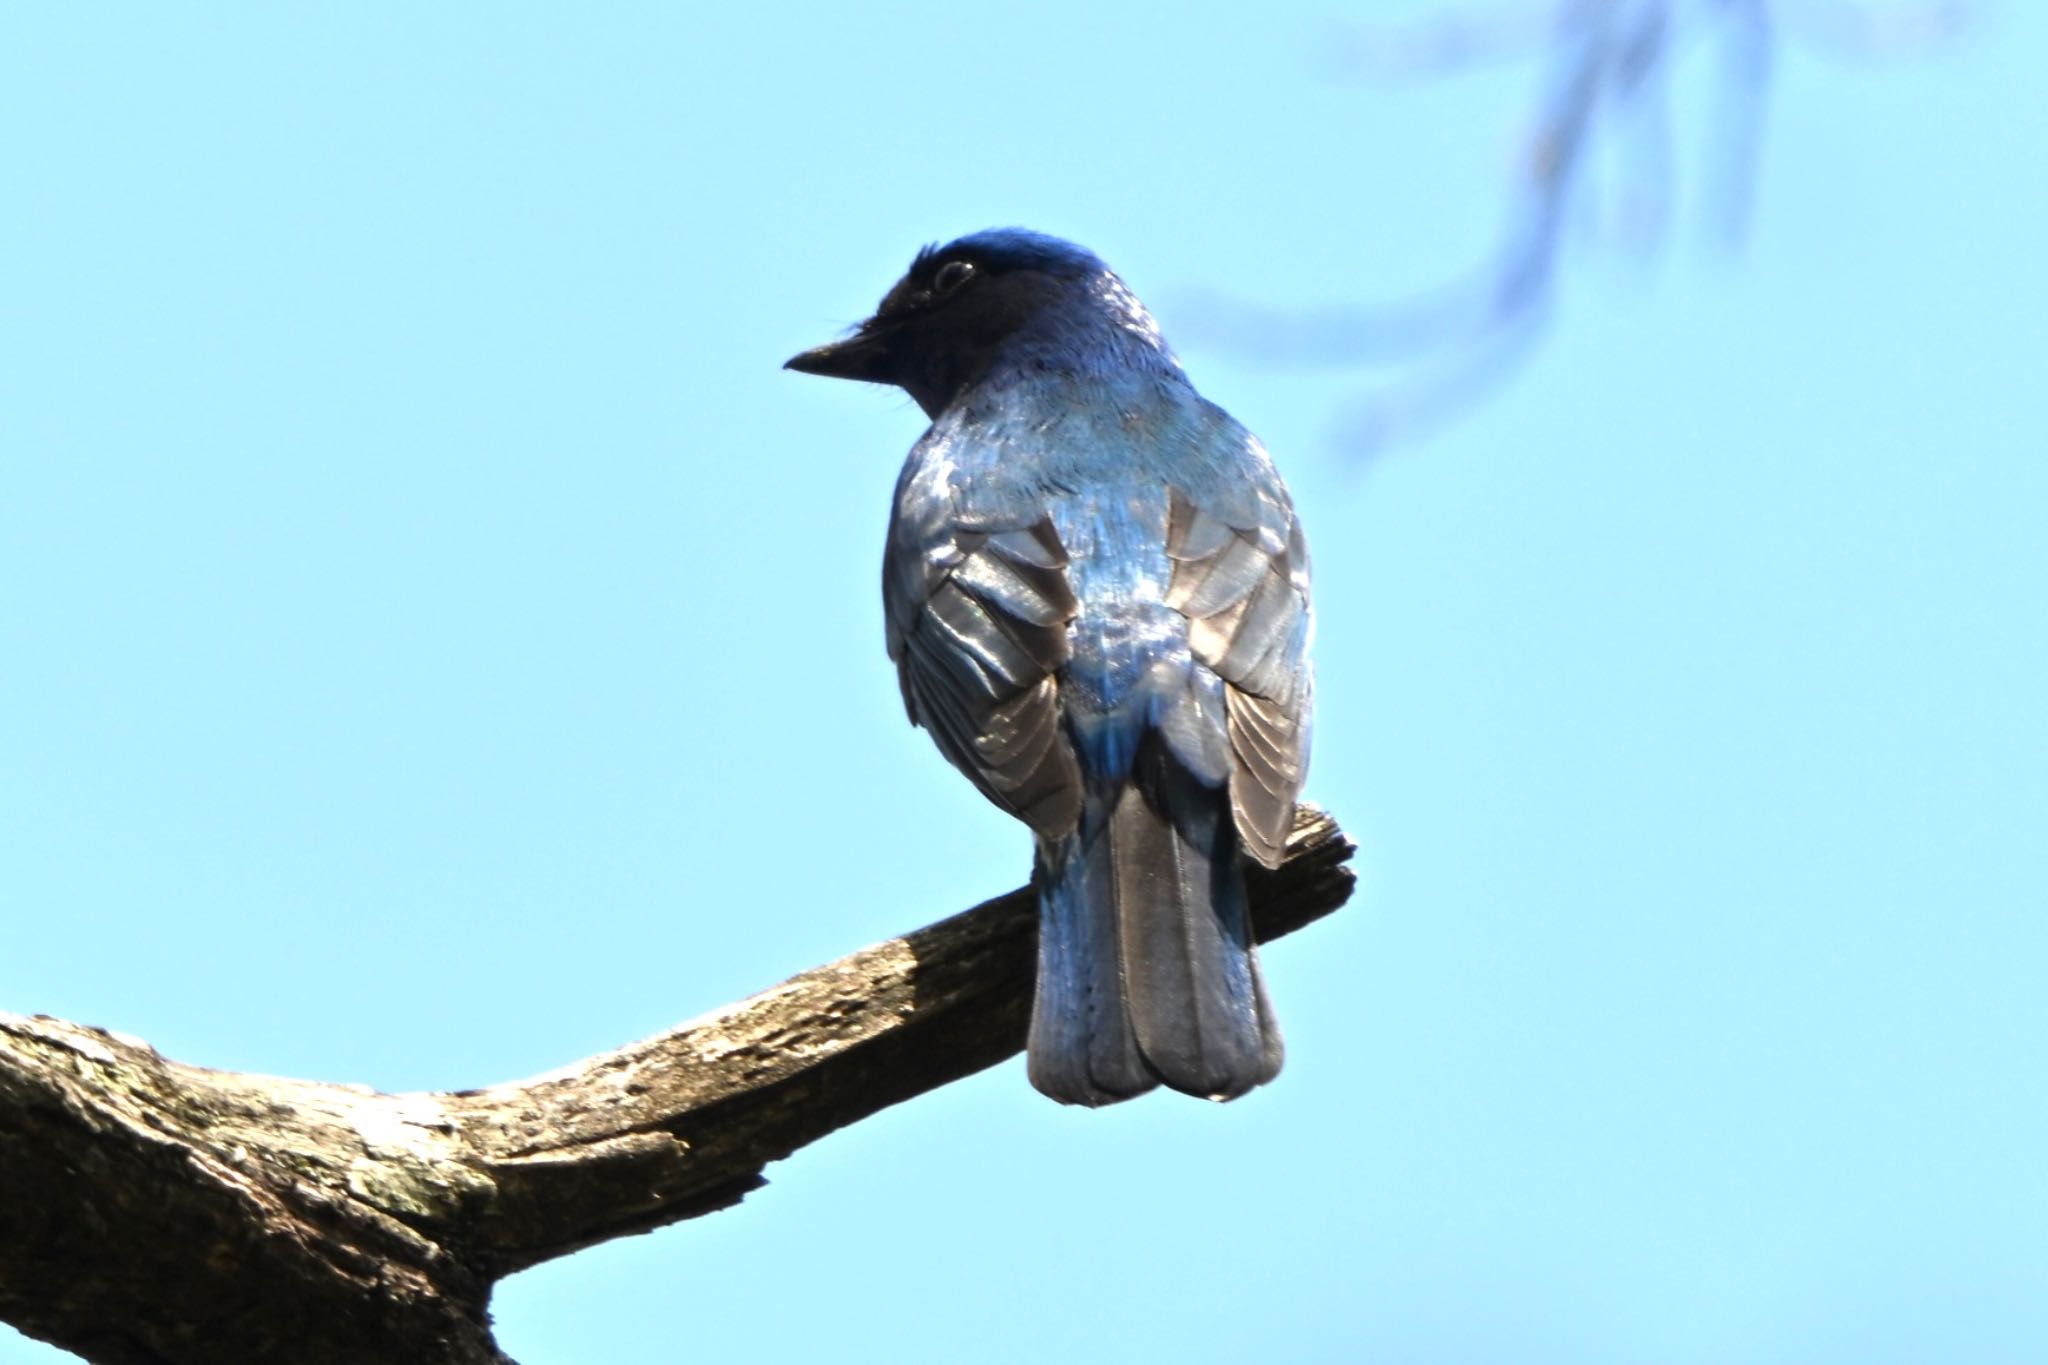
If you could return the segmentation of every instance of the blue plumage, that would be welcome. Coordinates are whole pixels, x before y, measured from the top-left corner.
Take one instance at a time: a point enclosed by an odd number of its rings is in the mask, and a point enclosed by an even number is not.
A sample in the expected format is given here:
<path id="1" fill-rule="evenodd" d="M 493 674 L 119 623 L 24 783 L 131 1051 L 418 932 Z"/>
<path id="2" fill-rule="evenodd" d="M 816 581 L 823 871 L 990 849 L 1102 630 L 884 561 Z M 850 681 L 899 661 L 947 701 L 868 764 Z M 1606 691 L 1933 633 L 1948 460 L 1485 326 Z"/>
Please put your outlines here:
<path id="1" fill-rule="evenodd" d="M 1103 1105 L 1163 1084 L 1194 1095 L 1231 1099 L 1277 1074 L 1282 1048 L 1251 943 L 1241 861 L 1279 862 L 1306 765 L 1311 701 L 1308 557 L 1288 493 L 1257 439 L 1194 390 L 1147 312 L 1113 272 L 1082 247 L 1019 229 L 995 229 L 925 252 L 853 336 L 791 359 L 790 369 L 902 386 L 933 419 L 899 477 L 883 570 L 888 639 L 910 715 L 989 799 L 1033 827 L 1041 911 L 1040 965 L 1029 1052 L 1032 1083 L 1064 1102 Z"/>

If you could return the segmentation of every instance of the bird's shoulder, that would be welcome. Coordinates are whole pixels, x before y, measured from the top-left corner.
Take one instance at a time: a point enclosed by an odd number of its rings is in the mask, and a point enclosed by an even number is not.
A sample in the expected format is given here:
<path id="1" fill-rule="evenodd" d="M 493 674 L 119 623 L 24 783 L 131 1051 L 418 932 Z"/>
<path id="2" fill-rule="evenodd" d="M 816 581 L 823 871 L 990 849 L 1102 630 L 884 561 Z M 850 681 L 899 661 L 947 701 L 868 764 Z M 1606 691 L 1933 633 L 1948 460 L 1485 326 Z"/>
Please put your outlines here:
<path id="1" fill-rule="evenodd" d="M 1061 500 L 1124 496 L 1172 487 L 1199 509 L 1244 530 L 1269 526 L 1284 535 L 1293 515 L 1286 488 L 1264 447 L 1245 427 L 1182 380 L 1145 375 L 1116 378 L 1051 376 L 977 388 L 939 415 L 905 460 L 896 492 L 892 544 L 919 544 L 952 529 L 1003 529 L 1028 510 L 1036 515 Z"/>

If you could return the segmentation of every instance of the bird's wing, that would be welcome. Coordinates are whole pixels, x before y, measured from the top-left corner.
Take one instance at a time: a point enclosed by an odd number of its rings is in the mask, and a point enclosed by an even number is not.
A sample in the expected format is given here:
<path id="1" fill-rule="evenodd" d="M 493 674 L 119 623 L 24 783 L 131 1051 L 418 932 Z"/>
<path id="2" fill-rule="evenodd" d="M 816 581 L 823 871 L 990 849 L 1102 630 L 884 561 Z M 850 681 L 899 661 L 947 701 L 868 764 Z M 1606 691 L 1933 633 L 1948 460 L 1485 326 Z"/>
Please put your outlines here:
<path id="1" fill-rule="evenodd" d="M 1081 806 L 1081 783 L 1074 755 L 1062 734 L 1055 672 L 1068 657 L 1067 625 L 1080 609 L 1065 574 L 1068 558 L 1049 517 L 1003 529 L 951 527 L 921 546 L 894 544 L 883 582 L 889 644 L 911 719 L 931 733 L 942 752 L 996 804 L 1050 839 L 1073 829 Z"/>
<path id="2" fill-rule="evenodd" d="M 1165 601 L 1188 619 L 1190 648 L 1197 659 L 1223 679 L 1231 762 L 1230 788 L 1236 827 L 1247 851 L 1269 868 L 1279 864 L 1306 769 L 1313 681 L 1307 660 L 1310 625 L 1309 562 L 1300 524 L 1284 497 L 1259 499 L 1260 516 L 1227 516 L 1203 509 L 1177 488 L 1171 494 L 1167 551 L 1173 567 Z"/>

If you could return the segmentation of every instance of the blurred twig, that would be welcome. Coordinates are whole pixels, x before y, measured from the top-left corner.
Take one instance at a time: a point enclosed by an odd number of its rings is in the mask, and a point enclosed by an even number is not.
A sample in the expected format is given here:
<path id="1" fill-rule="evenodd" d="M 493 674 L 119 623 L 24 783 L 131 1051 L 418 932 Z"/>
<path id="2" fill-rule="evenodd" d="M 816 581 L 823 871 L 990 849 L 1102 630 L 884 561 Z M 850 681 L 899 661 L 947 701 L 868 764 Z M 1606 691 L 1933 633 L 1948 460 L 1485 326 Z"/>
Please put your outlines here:
<path id="1" fill-rule="evenodd" d="M 1559 282 L 1564 227 L 1575 206 L 1590 193 L 1587 167 L 1604 135 L 1616 154 L 1621 179 L 1612 215 L 1622 242 L 1633 250 L 1651 250 L 1662 241 L 1674 176 L 1665 89 L 1671 67 L 1687 41 L 1710 43 L 1718 55 L 1715 110 L 1705 181 L 1718 237 L 1737 246 L 1748 223 L 1766 102 L 1779 46 L 1789 38 L 1834 56 L 1869 58 L 1921 53 L 1949 39 L 1969 17 L 1966 0 L 1553 0 L 1519 4 L 1454 6 L 1439 18 L 1407 25 L 1358 25 L 1341 30 L 1330 56 L 1346 80 L 1433 77 L 1481 62 L 1541 58 L 1545 77 L 1500 246 L 1463 281 L 1403 303 L 1292 312 L 1212 299 L 1192 321 L 1214 340 L 1262 361 L 1298 364 L 1392 364 L 1407 373 L 1351 411 L 1342 433 L 1346 445 L 1377 449 L 1439 422 L 1506 376 L 1540 336 Z"/>

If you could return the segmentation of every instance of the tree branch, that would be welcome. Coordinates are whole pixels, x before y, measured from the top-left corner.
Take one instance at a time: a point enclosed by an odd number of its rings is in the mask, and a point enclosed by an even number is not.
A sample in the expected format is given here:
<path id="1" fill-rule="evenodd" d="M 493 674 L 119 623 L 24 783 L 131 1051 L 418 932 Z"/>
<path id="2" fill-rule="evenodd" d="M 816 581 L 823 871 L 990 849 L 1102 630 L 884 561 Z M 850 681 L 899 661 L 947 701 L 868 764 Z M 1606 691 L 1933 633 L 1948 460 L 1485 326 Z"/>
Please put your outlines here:
<path id="1" fill-rule="evenodd" d="M 487 1306 L 492 1284 L 506 1274 L 594 1243 L 728 1207 L 762 1184 L 765 1164 L 881 1109 L 1007 1059 L 1024 1045 L 1035 964 L 1035 911 L 1022 889 L 900 938 L 875 945 L 668 1032 L 529 1081 L 455 1093 L 388 1095 L 357 1087 L 213 1071 L 165 1059 L 141 1041 L 58 1020 L 0 1014 L 0 1319 L 103 1365 L 216 1365 L 290 1359 L 305 1365 L 510 1365 L 489 1337 Z M 1254 923 L 1263 942 L 1337 909 L 1351 892 L 1350 844 L 1328 816 L 1302 808 L 1281 869 L 1251 871 Z"/>
<path id="2" fill-rule="evenodd" d="M 1595 193 L 1587 167 L 1606 138 L 1622 153 L 1618 222 L 1622 242 L 1642 253 L 1659 244 L 1675 176 L 1664 90 L 1689 45 L 1706 39 L 1719 45 L 1708 203 L 1729 246 L 1739 245 L 1747 220 L 1776 52 L 1788 35 L 1834 55 L 1856 59 L 1930 52 L 1962 31 L 1975 9 L 1969 0 L 1521 0 L 1517 3 L 1452 4 L 1416 22 L 1373 19 L 1333 27 L 1318 48 L 1336 75 L 1385 83 L 1395 77 L 1437 76 L 1482 62 L 1538 55 L 1546 68 L 1500 242 L 1474 269 L 1411 299 L 1375 305 L 1328 303 L 1309 310 L 1267 307 L 1213 294 L 1190 297 L 1181 332 L 1253 360 L 1290 365 L 1393 365 L 1400 371 L 1355 405 L 1337 433 L 1342 444 L 1369 455 L 1440 423 L 1507 378 L 1533 353 L 1564 280 L 1568 222 Z"/>

